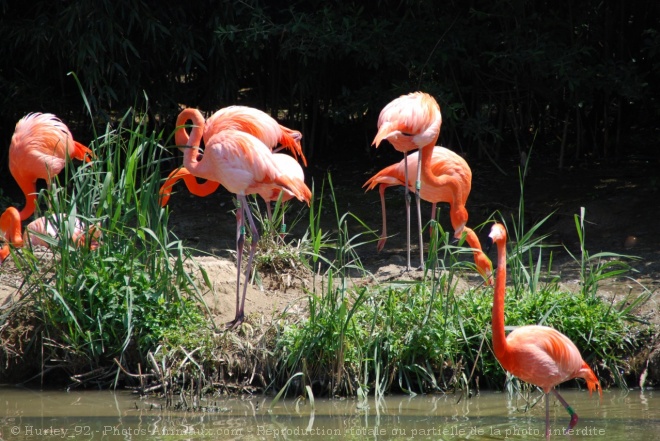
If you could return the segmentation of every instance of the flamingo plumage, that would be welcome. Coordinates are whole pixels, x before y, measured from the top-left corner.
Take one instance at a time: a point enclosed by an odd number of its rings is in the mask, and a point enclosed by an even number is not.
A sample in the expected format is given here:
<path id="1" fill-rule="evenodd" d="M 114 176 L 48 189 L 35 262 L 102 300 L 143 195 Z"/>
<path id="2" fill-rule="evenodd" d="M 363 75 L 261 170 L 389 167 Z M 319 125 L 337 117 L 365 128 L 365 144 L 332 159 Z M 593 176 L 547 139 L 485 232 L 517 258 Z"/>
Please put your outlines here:
<path id="1" fill-rule="evenodd" d="M 72 158 L 86 161 L 90 161 L 93 156 L 92 151 L 84 145 L 74 140 L 67 126 L 53 114 L 45 113 L 30 113 L 17 122 L 9 149 L 9 169 L 25 196 L 26 204 L 20 212 L 20 220 L 26 220 L 35 212 L 37 195 L 36 188 L 36 180 L 45 179 L 50 187 L 50 181 L 63 170 L 67 160 Z"/>
<path id="2" fill-rule="evenodd" d="M 407 269 L 411 269 L 410 258 L 410 188 L 414 188 L 418 220 L 420 259 L 420 267 L 424 266 L 420 200 L 420 190 L 424 183 L 422 179 L 424 175 L 432 175 L 431 171 L 423 171 L 425 163 L 429 161 L 434 147 L 439 137 L 442 119 L 439 105 L 433 97 L 426 93 L 420 92 L 414 92 L 397 98 L 385 106 L 380 113 L 378 121 L 378 131 L 372 144 L 378 147 L 383 140 L 388 140 L 397 151 L 403 152 L 404 158 L 404 173 L 407 233 Z M 418 162 L 415 185 L 413 186 L 409 178 L 407 163 L 409 153 L 418 149 L 429 152 L 428 157 L 422 156 L 422 161 Z M 432 176 L 429 182 L 433 182 Z"/>
<path id="3" fill-rule="evenodd" d="M 31 247 L 37 246 L 50 247 L 50 243 L 41 236 L 47 236 L 54 239 L 60 236 L 59 225 L 67 221 L 67 215 L 55 215 L 39 217 L 28 224 L 23 232 L 21 232 L 21 223 L 19 211 L 14 207 L 8 207 L 0 218 L 0 232 L 5 241 L 4 245 L 0 249 L 0 263 L 1 265 L 10 253 L 10 246 L 17 248 L 24 247 L 26 244 Z M 80 219 L 76 218 L 71 235 L 71 241 L 77 246 L 83 246 L 86 242 L 88 234 L 90 237 L 90 250 L 98 249 L 102 233 L 99 225 L 94 225 L 88 228 Z"/>
<path id="4" fill-rule="evenodd" d="M 442 176 L 447 185 L 436 186 L 432 184 L 424 185 L 420 188 L 420 198 L 432 204 L 431 218 L 435 220 L 436 204 L 442 202 L 450 204 L 450 219 L 454 229 L 463 229 L 466 234 L 466 240 L 472 249 L 477 270 L 489 283 L 492 271 L 492 264 L 483 251 L 477 235 L 472 229 L 465 227 L 464 222 L 464 216 L 465 205 L 471 189 L 472 171 L 463 157 L 444 147 L 434 146 L 429 166 L 434 176 Z M 384 246 L 387 238 L 386 215 L 384 192 L 387 187 L 405 185 L 406 165 L 404 160 L 380 170 L 363 185 L 370 191 L 378 185 L 381 201 L 383 227 L 381 236 L 377 246 L 379 252 Z M 407 161 L 408 174 L 412 173 L 417 169 L 419 161 L 419 151 L 409 154 Z M 412 183 L 408 183 L 410 190 L 414 190 Z M 455 188 L 460 188 L 461 192 L 456 192 Z"/>
<path id="5" fill-rule="evenodd" d="M 572 429 L 578 423 L 578 415 L 554 387 L 564 382 L 576 378 L 585 378 L 590 395 L 597 389 L 602 400 L 602 389 L 599 381 L 590 367 L 582 358 L 578 349 L 568 337 L 551 327 L 534 325 L 518 327 L 505 337 L 504 314 L 504 304 L 506 281 L 506 230 L 502 224 L 497 223 L 492 226 L 489 237 L 497 246 L 498 251 L 497 266 L 492 314 L 492 341 L 494 354 L 505 370 L 522 380 L 540 387 L 545 394 L 546 408 L 546 438 L 550 438 L 549 405 L 549 393 L 553 393 L 571 416 L 568 429 Z"/>
<path id="6" fill-rule="evenodd" d="M 200 112 L 192 109 L 185 109 L 179 119 L 185 122 L 189 119 L 194 123 L 187 143 L 188 147 L 183 149 L 185 167 L 193 176 L 217 182 L 237 196 L 238 206 L 236 211 L 237 231 L 237 273 L 236 296 L 236 312 L 234 320 L 227 323 L 227 327 L 232 328 L 241 324 L 244 319 L 244 307 L 248 281 L 252 266 L 252 262 L 259 238 L 259 234 L 250 211 L 246 196 L 255 193 L 265 186 L 276 185 L 290 191 L 299 201 L 310 201 L 311 192 L 304 182 L 282 174 L 276 164 L 270 149 L 257 138 L 247 132 L 231 129 L 223 130 L 211 136 L 206 143 L 204 155 L 200 156 L 198 151 L 201 140 L 204 121 Z M 251 231 L 251 246 L 247 262 L 242 297 L 240 293 L 240 271 L 242 260 L 245 230 L 245 217 Z M 180 124 L 178 130 L 185 130 Z"/>
<path id="7" fill-rule="evenodd" d="M 228 106 L 217 111 L 205 121 L 201 114 L 194 116 L 202 125 L 202 137 L 205 143 L 215 134 L 225 130 L 236 130 L 246 132 L 260 139 L 267 147 L 276 152 L 283 148 L 287 149 L 306 166 L 307 164 L 301 145 L 302 134 L 279 124 L 278 122 L 261 110 L 246 106 Z M 201 183 L 184 168 L 180 168 L 170 173 L 160 190 L 161 200 L 161 206 L 165 206 L 169 200 L 172 186 L 179 180 L 183 179 L 186 186 L 191 193 L 204 198 L 218 189 L 219 183 L 209 180 Z M 189 136 L 187 130 L 177 130 L 175 134 L 175 142 L 179 145 L 187 145 Z M 181 112 L 176 124 L 178 128 L 183 125 L 189 116 Z M 270 211 L 270 201 L 266 200 L 269 213 Z M 199 112 L 196 108 L 190 112 Z M 302 173 L 302 168 L 297 167 Z"/>

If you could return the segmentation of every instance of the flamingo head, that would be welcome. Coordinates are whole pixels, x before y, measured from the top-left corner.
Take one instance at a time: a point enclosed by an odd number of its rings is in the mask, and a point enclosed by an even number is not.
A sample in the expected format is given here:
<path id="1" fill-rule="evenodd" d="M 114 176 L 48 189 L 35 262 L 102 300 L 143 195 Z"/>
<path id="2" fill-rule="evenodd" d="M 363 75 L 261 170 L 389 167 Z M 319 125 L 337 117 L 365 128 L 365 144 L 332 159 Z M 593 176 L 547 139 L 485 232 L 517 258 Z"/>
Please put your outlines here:
<path id="1" fill-rule="evenodd" d="M 496 244 L 505 242 L 507 238 L 506 230 L 503 225 L 499 223 L 495 223 L 491 228 L 491 231 L 488 237 L 492 243 Z"/>

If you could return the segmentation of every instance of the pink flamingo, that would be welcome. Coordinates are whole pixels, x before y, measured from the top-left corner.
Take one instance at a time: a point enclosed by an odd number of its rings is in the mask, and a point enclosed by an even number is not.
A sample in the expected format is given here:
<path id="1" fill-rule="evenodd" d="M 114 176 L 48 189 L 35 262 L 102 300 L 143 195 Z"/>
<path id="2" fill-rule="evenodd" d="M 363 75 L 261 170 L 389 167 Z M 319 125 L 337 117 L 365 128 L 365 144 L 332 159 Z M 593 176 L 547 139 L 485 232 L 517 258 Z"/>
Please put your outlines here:
<path id="1" fill-rule="evenodd" d="M 90 149 L 74 140 L 67 126 L 57 116 L 47 113 L 30 113 L 17 122 L 9 149 L 9 170 L 24 194 L 26 199 L 26 204 L 20 212 L 20 220 L 26 220 L 35 212 L 37 195 L 36 190 L 36 180 L 41 179 L 46 180 L 49 186 L 52 179 L 64 169 L 65 163 L 69 158 L 90 161 L 93 155 Z"/>
<path id="2" fill-rule="evenodd" d="M 462 224 L 464 217 L 463 213 L 467 198 L 471 189 L 472 172 L 466 161 L 459 155 L 445 147 L 435 146 L 432 150 L 432 155 L 429 166 L 434 175 L 442 178 L 446 185 L 438 186 L 433 184 L 423 185 L 420 190 L 420 198 L 432 203 L 431 219 L 435 219 L 436 209 L 436 204 L 440 202 L 450 203 L 450 218 L 454 229 L 464 229 L 467 242 L 473 250 L 475 263 L 480 274 L 490 283 L 492 271 L 492 264 L 483 251 L 478 238 L 472 229 L 466 227 Z M 387 187 L 392 186 L 404 185 L 405 181 L 406 167 L 404 160 L 380 170 L 363 185 L 370 191 L 378 185 L 381 199 L 383 230 L 377 246 L 378 252 L 382 250 L 387 239 L 386 212 L 384 193 Z M 418 168 L 419 151 L 408 155 L 407 165 L 409 174 Z M 460 188 L 461 192 L 456 192 L 455 188 Z M 411 182 L 408 187 L 413 190 Z"/>
<path id="3" fill-rule="evenodd" d="M 410 202 L 409 189 L 414 188 L 418 219 L 420 258 L 420 267 L 424 266 L 420 200 L 420 189 L 424 184 L 423 175 L 431 176 L 430 182 L 434 182 L 430 167 L 424 167 L 427 161 L 422 154 L 422 160 L 418 162 L 415 185 L 413 187 L 408 175 L 407 161 L 409 152 L 419 149 L 428 151 L 428 160 L 439 137 L 442 119 L 439 105 L 434 98 L 425 93 L 415 92 L 397 98 L 385 106 L 380 113 L 378 121 L 378 131 L 373 143 L 377 148 L 383 139 L 387 139 L 395 149 L 404 153 L 404 180 L 407 228 L 407 269 L 411 269 L 410 260 Z"/>
<path id="4" fill-rule="evenodd" d="M 282 147 L 290 150 L 295 156 L 300 158 L 306 167 L 307 163 L 300 144 L 302 137 L 300 132 L 284 127 L 263 111 L 245 106 L 230 106 L 219 110 L 205 121 L 201 114 L 195 118 L 202 123 L 202 137 L 206 143 L 215 134 L 221 131 L 230 129 L 246 132 L 258 138 L 273 151 L 279 151 Z M 210 180 L 201 183 L 184 168 L 180 168 L 170 173 L 160 190 L 161 200 L 161 206 L 165 206 L 169 200 L 172 186 L 179 180 L 183 179 L 186 186 L 191 193 L 201 197 L 207 196 L 217 190 L 220 183 Z M 186 130 L 176 130 L 175 135 L 175 141 L 177 145 L 187 145 L 189 136 Z M 177 120 L 177 127 L 184 125 L 185 121 L 180 119 L 187 115 L 180 114 Z M 299 177 L 302 173 L 302 169 L 298 164 L 294 172 Z M 270 220 L 270 200 L 266 199 Z M 287 163 L 289 169 L 293 167 L 290 163 Z M 284 174 L 287 170 L 282 170 Z"/>
<path id="5" fill-rule="evenodd" d="M 244 306 L 248 281 L 257 244 L 260 238 L 246 199 L 246 195 L 255 193 L 264 186 L 275 185 L 282 187 L 291 192 L 299 201 L 309 201 L 311 197 L 310 189 L 301 180 L 293 179 L 281 173 L 276 164 L 271 151 L 264 143 L 249 133 L 232 129 L 223 130 L 211 136 L 206 143 L 205 153 L 201 158 L 197 155 L 202 136 L 203 119 L 200 112 L 193 109 L 185 109 L 179 117 L 179 121 L 192 120 L 194 125 L 187 143 L 188 147 L 183 149 L 185 167 L 193 175 L 200 178 L 218 182 L 237 196 L 238 204 L 236 213 L 237 225 L 237 269 L 236 310 L 235 319 L 226 324 L 229 329 L 241 324 L 244 319 Z M 244 216 L 247 218 L 252 237 L 246 270 L 242 297 L 240 293 L 240 271 L 242 260 L 245 230 Z M 179 123 L 177 130 L 185 130 Z"/>
<path id="6" fill-rule="evenodd" d="M 0 218 L 0 231 L 5 240 L 5 244 L 0 249 L 0 263 L 1 265 L 10 253 L 10 245 L 16 248 L 20 248 L 27 244 L 31 247 L 38 246 L 50 247 L 50 243 L 39 236 L 47 236 L 56 239 L 59 235 L 58 223 L 66 221 L 66 215 L 60 215 L 62 219 L 55 219 L 51 216 L 43 216 L 34 220 L 27 225 L 25 231 L 21 235 L 21 223 L 19 211 L 14 207 L 8 207 Z M 87 234 L 91 234 L 90 249 L 94 250 L 98 248 L 102 234 L 99 225 L 96 225 L 86 228 L 85 224 L 76 218 L 74 229 L 71 235 L 72 242 L 77 246 L 84 246 Z"/>
<path id="7" fill-rule="evenodd" d="M 546 418 L 546 439 L 550 438 L 549 407 L 549 392 L 553 393 L 571 416 L 568 429 L 572 429 L 578 423 L 578 415 L 554 387 L 560 384 L 578 377 L 585 379 L 590 395 L 597 389 L 602 400 L 602 388 L 595 374 L 583 359 L 574 343 L 562 333 L 550 327 L 533 325 L 518 327 L 505 338 L 504 313 L 504 305 L 506 278 L 506 244 L 507 236 L 505 228 L 500 224 L 493 224 L 489 237 L 497 245 L 498 255 L 492 314 L 492 339 L 494 354 L 504 369 L 520 379 L 539 387 L 545 392 Z"/>

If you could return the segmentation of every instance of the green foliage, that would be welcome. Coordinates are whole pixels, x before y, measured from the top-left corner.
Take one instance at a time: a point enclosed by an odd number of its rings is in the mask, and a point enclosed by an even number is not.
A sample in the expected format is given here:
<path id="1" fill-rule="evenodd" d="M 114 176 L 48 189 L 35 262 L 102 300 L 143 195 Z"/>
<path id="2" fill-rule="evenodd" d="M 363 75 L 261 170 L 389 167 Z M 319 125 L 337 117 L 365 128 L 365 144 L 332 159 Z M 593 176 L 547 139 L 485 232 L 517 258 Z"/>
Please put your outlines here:
<path id="1" fill-rule="evenodd" d="M 119 109 L 127 109 L 144 90 L 152 99 L 153 123 L 173 121 L 180 103 L 212 110 L 240 101 L 267 110 L 303 132 L 309 156 L 330 159 L 340 149 L 354 153 L 384 104 L 400 94 L 422 89 L 437 97 L 443 109 L 443 144 L 458 143 L 469 153 L 511 157 L 528 149 L 531 133 L 539 132 L 545 155 L 556 157 L 560 166 L 569 161 L 627 154 L 618 141 L 655 125 L 660 108 L 650 97 L 657 96 L 658 26 L 654 18 L 659 10 L 656 2 L 590 1 L 577 8 L 558 8 L 549 3 L 472 2 L 469 7 L 459 3 L 381 1 L 373 8 L 356 1 L 263 1 L 222 2 L 202 1 L 187 4 L 166 0 L 153 7 L 149 2 L 76 0 L 60 5 L 41 0 L 25 4 L 12 1 L 3 3 L 2 28 L 7 44 L 0 46 L 0 88 L 0 117 L 9 126 L 28 111 L 49 110 L 63 117 L 81 114 L 76 86 L 65 77 L 70 70 L 78 72 L 95 114 L 107 121 Z"/>
<path id="2" fill-rule="evenodd" d="M 282 382 L 302 373 L 303 384 L 317 384 L 316 394 L 365 394 L 372 389 L 376 395 L 399 391 L 410 393 L 456 390 L 484 387 L 499 388 L 505 384 L 506 374 L 495 358 L 490 346 L 492 339 L 490 332 L 493 296 L 492 287 L 481 286 L 458 291 L 458 276 L 466 266 L 461 260 L 462 247 L 449 244 L 450 238 L 437 223 L 432 222 L 435 231 L 425 280 L 361 286 L 336 282 L 337 276 L 332 269 L 324 280 L 323 292 L 308 293 L 309 316 L 283 325 L 276 341 L 278 376 Z M 508 267 L 518 267 L 518 281 L 509 288 L 505 306 L 507 327 L 535 324 L 551 326 L 567 335 L 580 349 L 584 359 L 596 369 L 605 386 L 612 382 L 626 388 L 627 355 L 634 349 L 635 335 L 644 330 L 638 327 L 632 311 L 648 299 L 648 294 L 635 299 L 623 298 L 609 302 L 589 292 L 578 294 L 560 288 L 550 270 L 542 270 L 542 252 L 546 247 L 543 236 L 537 238 L 537 232 L 547 217 L 526 231 L 522 227 L 522 219 L 511 229 L 518 240 L 509 242 Z M 622 273 L 596 269 L 600 281 L 617 277 Z M 511 387 L 521 387 L 517 381 Z"/>
<path id="3" fill-rule="evenodd" d="M 592 297 L 596 295 L 600 283 L 605 280 L 614 278 L 625 275 L 631 271 L 630 265 L 624 260 L 634 259 L 632 256 L 627 256 L 615 253 L 603 252 L 590 255 L 586 247 L 586 242 L 584 222 L 585 216 L 585 208 L 581 207 L 580 214 L 574 216 L 578 236 L 580 244 L 580 256 L 576 257 L 569 251 L 567 251 L 579 265 L 580 271 L 581 290 L 583 295 Z"/>
<path id="4" fill-rule="evenodd" d="M 46 214 L 59 229 L 57 238 L 42 237 L 50 243 L 54 256 L 53 260 L 38 258 L 28 247 L 18 252 L 16 262 L 28 282 L 27 289 L 33 297 L 44 328 L 44 337 L 58 343 L 65 359 L 71 356 L 88 365 L 105 367 L 112 358 L 141 357 L 160 343 L 164 336 L 176 332 L 192 332 L 207 323 L 199 307 L 200 298 L 191 275 L 195 265 L 189 260 L 189 251 L 177 240 L 170 240 L 171 234 L 167 227 L 168 211 L 161 208 L 158 202 L 158 186 L 160 182 L 160 165 L 161 135 L 149 132 L 143 122 L 144 114 L 129 110 L 114 128 L 110 127 L 90 146 L 96 156 L 91 162 L 74 169 L 67 167 L 62 184 L 41 192 L 40 197 L 49 208 Z M 92 234 L 87 234 L 83 245 L 77 246 L 71 235 L 76 219 L 88 226 L 93 225 L 102 233 L 97 250 L 91 250 Z M 48 275 L 47 281 L 41 280 L 44 274 Z"/>

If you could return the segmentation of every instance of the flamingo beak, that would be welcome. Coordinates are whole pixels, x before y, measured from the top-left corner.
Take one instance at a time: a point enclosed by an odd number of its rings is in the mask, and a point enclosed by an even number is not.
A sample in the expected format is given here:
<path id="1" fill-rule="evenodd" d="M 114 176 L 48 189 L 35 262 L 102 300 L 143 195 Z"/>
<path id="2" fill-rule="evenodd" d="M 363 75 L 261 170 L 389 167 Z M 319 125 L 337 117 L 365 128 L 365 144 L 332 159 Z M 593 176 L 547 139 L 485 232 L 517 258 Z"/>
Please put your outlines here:
<path id="1" fill-rule="evenodd" d="M 486 239 L 484 245 L 484 251 L 486 255 L 489 254 L 490 250 L 492 247 L 494 243 L 494 242 L 491 236 L 489 234 Z"/>

